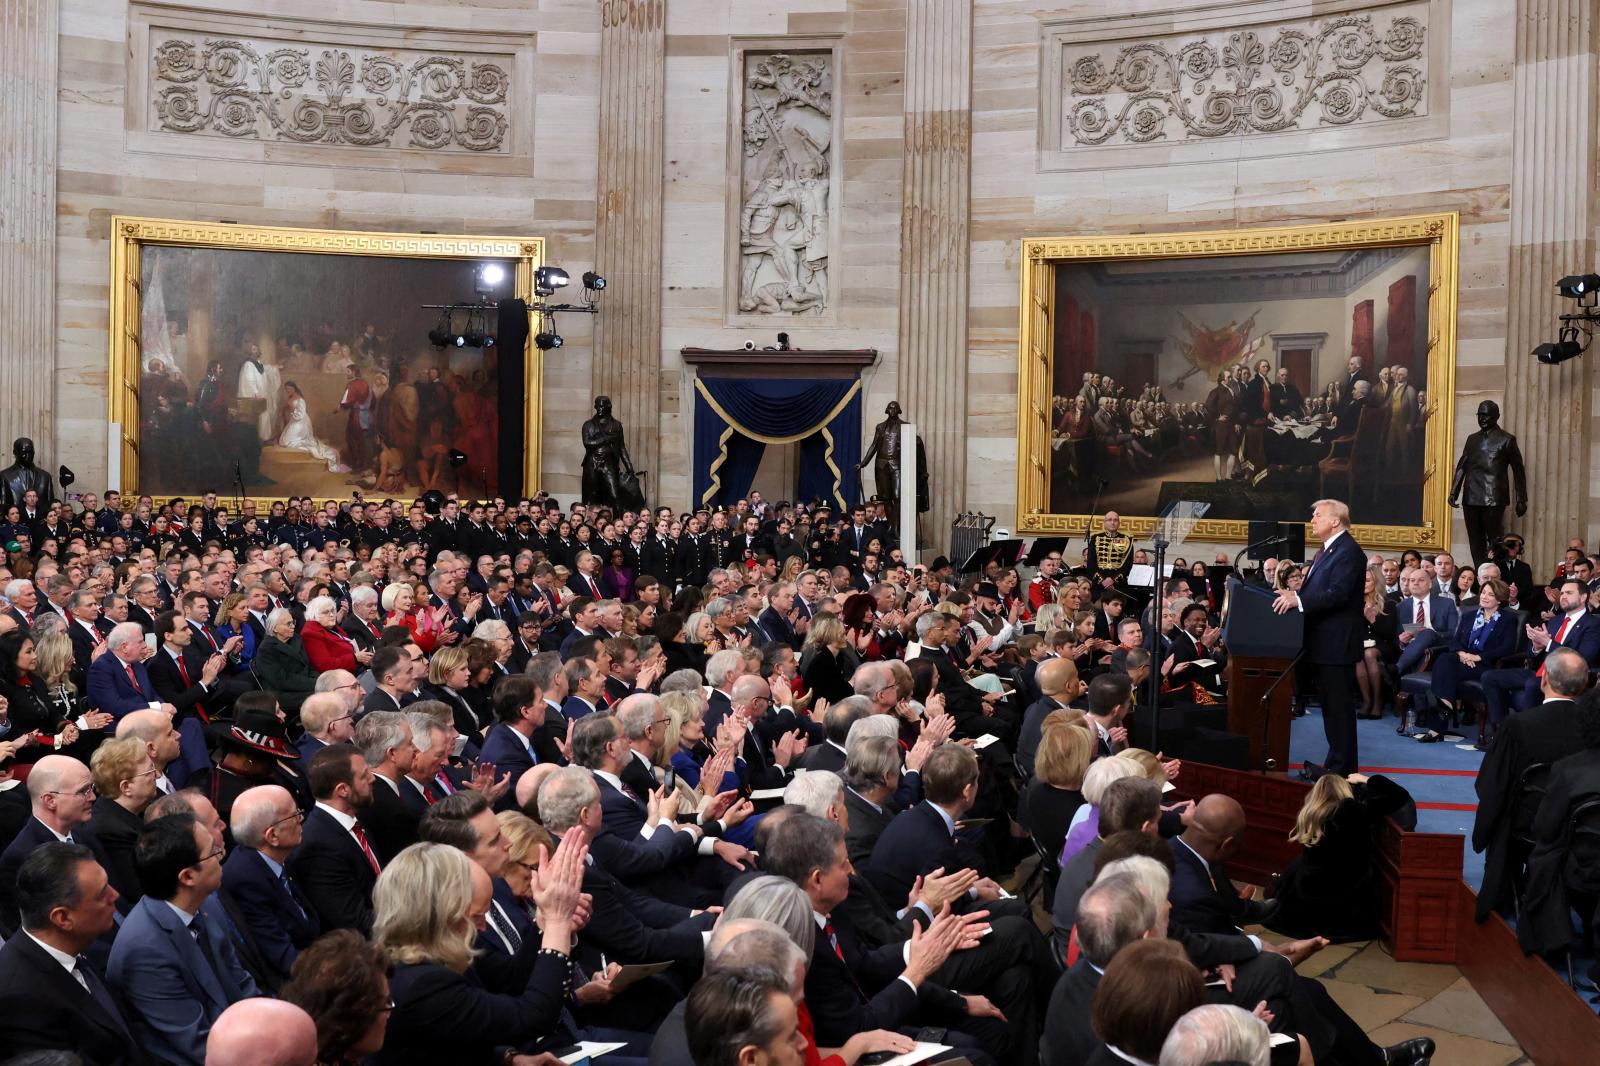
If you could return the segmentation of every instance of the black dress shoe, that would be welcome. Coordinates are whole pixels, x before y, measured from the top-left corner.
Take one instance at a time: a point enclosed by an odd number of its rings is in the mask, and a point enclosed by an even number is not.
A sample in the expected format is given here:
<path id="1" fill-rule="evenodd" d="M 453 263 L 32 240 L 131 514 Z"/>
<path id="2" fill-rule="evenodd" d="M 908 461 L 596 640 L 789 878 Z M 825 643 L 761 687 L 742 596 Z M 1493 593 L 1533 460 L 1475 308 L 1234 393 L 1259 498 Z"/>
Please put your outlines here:
<path id="1" fill-rule="evenodd" d="M 1421 743 L 1440 743 L 1444 738 L 1440 733 L 1427 732 L 1414 735 L 1413 739 Z"/>
<path id="2" fill-rule="evenodd" d="M 1384 1049 L 1383 1053 L 1386 1066 L 1426 1066 L 1435 1052 L 1435 1042 L 1430 1038 L 1423 1037 L 1410 1039 Z"/>
<path id="3" fill-rule="evenodd" d="M 1296 775 L 1300 780 L 1314 782 L 1327 772 L 1324 766 L 1310 761 L 1306 761 Z"/>

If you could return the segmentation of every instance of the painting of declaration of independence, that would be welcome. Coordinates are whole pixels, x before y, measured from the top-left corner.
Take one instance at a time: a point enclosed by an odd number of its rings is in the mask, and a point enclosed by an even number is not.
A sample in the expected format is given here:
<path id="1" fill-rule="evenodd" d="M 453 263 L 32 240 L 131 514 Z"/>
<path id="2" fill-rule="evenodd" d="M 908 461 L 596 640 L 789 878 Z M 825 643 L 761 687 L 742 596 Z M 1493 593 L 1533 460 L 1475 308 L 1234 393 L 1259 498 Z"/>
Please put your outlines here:
<path id="1" fill-rule="evenodd" d="M 1326 250 L 1217 257 L 1057 264 L 1053 348 L 1050 511 L 1088 514 L 1098 494 L 1098 510 L 1153 516 L 1177 499 L 1209 502 L 1208 519 L 1299 519 L 1319 497 L 1348 499 L 1356 524 L 1414 525 L 1422 523 L 1425 432 L 1436 407 L 1427 378 L 1429 248 L 1413 246 Z"/>
<path id="2" fill-rule="evenodd" d="M 496 483 L 498 347 L 429 343 L 441 313 L 420 306 L 474 301 L 474 268 L 484 261 L 251 251 L 150 245 L 143 250 L 140 319 L 140 490 L 160 496 L 236 492 L 242 476 L 246 495 L 346 497 L 353 490 L 407 497 L 432 489 L 467 492 Z M 458 312 L 451 328 L 494 335 L 497 324 L 493 306 L 477 322 Z M 491 301 L 510 295 L 515 264 L 507 261 Z M 452 450 L 467 454 L 464 466 L 451 467 Z"/>

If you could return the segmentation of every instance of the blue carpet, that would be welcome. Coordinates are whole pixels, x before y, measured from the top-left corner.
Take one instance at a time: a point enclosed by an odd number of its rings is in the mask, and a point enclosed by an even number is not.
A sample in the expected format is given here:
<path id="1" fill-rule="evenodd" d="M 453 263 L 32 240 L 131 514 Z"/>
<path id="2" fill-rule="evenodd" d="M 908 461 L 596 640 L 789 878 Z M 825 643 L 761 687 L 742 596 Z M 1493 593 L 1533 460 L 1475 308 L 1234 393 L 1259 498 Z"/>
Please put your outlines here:
<path id="1" fill-rule="evenodd" d="M 1382 772 L 1407 789 L 1418 804 L 1418 831 L 1457 834 L 1469 838 L 1464 847 L 1464 880 L 1476 890 L 1483 878 L 1483 857 L 1471 850 L 1470 837 L 1477 800 L 1474 790 L 1475 775 L 1484 755 L 1478 752 L 1457 750 L 1453 742 L 1422 744 L 1394 732 L 1399 720 L 1389 713 L 1383 719 L 1358 721 L 1358 746 L 1363 773 Z M 1319 762 L 1325 758 L 1327 748 L 1319 709 L 1314 704 L 1309 714 L 1292 722 L 1290 760 L 1295 768 L 1308 759 Z M 1462 726 L 1468 741 L 1476 739 L 1476 726 Z M 1465 810 L 1450 809 L 1450 805 L 1471 807 Z M 1452 773 L 1423 773 L 1414 771 L 1448 771 Z"/>

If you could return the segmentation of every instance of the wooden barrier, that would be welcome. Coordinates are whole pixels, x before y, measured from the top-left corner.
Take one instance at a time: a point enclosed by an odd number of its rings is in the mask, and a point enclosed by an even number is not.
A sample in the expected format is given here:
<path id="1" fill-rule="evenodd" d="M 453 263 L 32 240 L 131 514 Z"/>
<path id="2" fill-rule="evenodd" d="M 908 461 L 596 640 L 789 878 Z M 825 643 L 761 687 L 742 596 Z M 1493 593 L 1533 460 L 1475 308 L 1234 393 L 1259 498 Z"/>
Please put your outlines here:
<path id="1" fill-rule="evenodd" d="M 1397 961 L 1455 962 L 1460 928 L 1457 895 L 1462 875 L 1463 838 L 1457 834 L 1405 833 L 1389 819 L 1379 834 L 1383 913 L 1380 920 L 1384 944 Z M 1302 848 L 1287 838 L 1311 785 L 1297 779 L 1185 762 L 1177 793 L 1194 799 L 1213 792 L 1231 795 L 1244 807 L 1247 824 L 1244 843 L 1228 861 L 1230 873 L 1242 880 L 1261 884 L 1284 869 Z"/>

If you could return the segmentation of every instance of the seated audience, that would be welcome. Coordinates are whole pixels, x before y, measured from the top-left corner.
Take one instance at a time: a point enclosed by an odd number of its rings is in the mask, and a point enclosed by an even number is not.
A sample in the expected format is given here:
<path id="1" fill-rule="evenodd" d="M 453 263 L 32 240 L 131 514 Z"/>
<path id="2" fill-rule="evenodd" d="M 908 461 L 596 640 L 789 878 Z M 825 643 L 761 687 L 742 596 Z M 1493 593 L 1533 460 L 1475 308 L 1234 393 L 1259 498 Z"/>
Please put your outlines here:
<path id="1" fill-rule="evenodd" d="M 316 910 L 287 869 L 290 856 L 302 840 L 304 816 L 287 790 L 277 785 L 262 785 L 247 790 L 234 801 L 230 824 L 235 846 L 223 864 L 222 886 L 236 906 L 256 946 L 270 968 L 266 985 L 275 990 L 287 980 L 298 952 L 309 946 L 321 930 Z"/>
<path id="2" fill-rule="evenodd" d="M 143 813 L 157 795 L 156 780 L 157 771 L 149 756 L 147 744 L 132 736 L 123 739 L 106 741 L 97 748 L 90 762 L 98 798 L 86 830 L 96 838 L 112 865 L 107 871 L 113 886 L 130 907 L 142 894 L 134 860 L 136 845 L 144 825 Z"/>
<path id="3" fill-rule="evenodd" d="M 242 999 L 226 1009 L 214 1022 L 206 1042 L 205 1066 L 321 1066 L 318 1054 L 319 1041 L 315 1022 L 307 1012 L 294 1004 L 266 998 Z"/>
<path id="4" fill-rule="evenodd" d="M 1264 1021 L 1242 1008 L 1225 1004 L 1204 1004 L 1191 1010 L 1174 1023 L 1161 1047 L 1158 1066 L 1211 1066 L 1223 1063 L 1234 1063 L 1240 1066 L 1268 1066 L 1271 1057 L 1269 1029 Z"/>
<path id="5" fill-rule="evenodd" d="M 1095 992 L 1091 1012 L 1092 1031 L 1103 1043 L 1088 1060 L 1089 1066 L 1118 1066 L 1122 1063 L 1157 1066 L 1163 1043 L 1178 1019 L 1204 1002 L 1204 987 L 1201 975 L 1175 943 L 1165 939 L 1140 940 L 1121 948 L 1106 967 Z"/>
<path id="6" fill-rule="evenodd" d="M 338 930 L 317 939 L 296 957 L 290 980 L 279 991 L 280 998 L 303 1009 L 313 1019 L 316 1029 L 318 1066 L 356 1066 L 382 1049 L 391 1012 L 389 978 L 393 968 L 382 949 L 352 930 Z"/>

